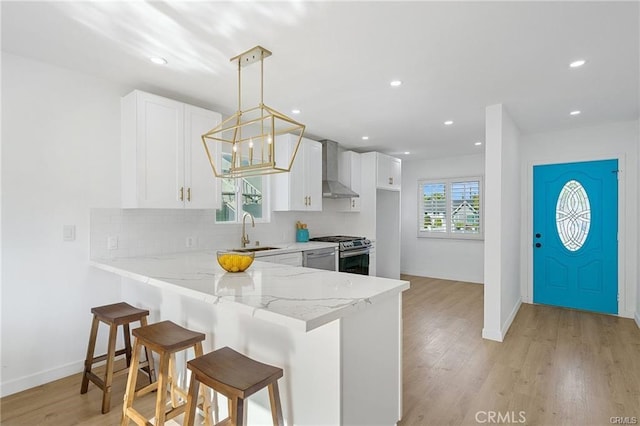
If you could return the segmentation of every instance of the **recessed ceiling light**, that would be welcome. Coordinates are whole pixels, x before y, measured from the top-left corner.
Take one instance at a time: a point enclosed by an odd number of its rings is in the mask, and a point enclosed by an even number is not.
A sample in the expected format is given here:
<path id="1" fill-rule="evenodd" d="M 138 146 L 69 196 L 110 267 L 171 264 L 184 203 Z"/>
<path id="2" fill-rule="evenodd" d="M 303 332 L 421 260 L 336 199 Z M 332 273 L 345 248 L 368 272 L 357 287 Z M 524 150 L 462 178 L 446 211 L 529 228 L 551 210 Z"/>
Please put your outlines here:
<path id="1" fill-rule="evenodd" d="M 161 57 L 150 57 L 149 60 L 153 63 L 159 65 L 164 65 L 168 63 L 166 59 Z"/>
<path id="2" fill-rule="evenodd" d="M 583 66 L 586 62 L 586 60 L 580 59 L 581 60 L 576 60 L 572 62 L 571 62 L 569 66 L 572 68 L 577 68 Z"/>
<path id="3" fill-rule="evenodd" d="M 481 146 L 482 144 L 482 142 L 478 141 L 473 144 L 476 146 Z"/>
<path id="4" fill-rule="evenodd" d="M 390 82 L 390 85 L 393 87 L 397 87 L 401 85 L 402 85 L 402 81 L 398 80 L 394 80 Z"/>
<path id="5" fill-rule="evenodd" d="M 294 114 L 300 114 L 301 112 L 301 110 L 297 109 L 292 109 L 291 113 L 292 112 Z"/>
<path id="6" fill-rule="evenodd" d="M 370 138 L 367 136 L 362 136 L 362 140 L 367 140 Z"/>
<path id="7" fill-rule="evenodd" d="M 443 123 L 448 126 L 453 124 L 453 121 L 452 120 L 448 120 Z"/>
<path id="8" fill-rule="evenodd" d="M 411 153 L 409 151 L 405 151 L 404 154 L 404 155 L 408 155 Z"/>
<path id="9" fill-rule="evenodd" d="M 577 110 L 573 110 L 575 111 L 571 111 L 570 114 L 570 115 L 575 116 L 581 114 L 581 111 Z"/>

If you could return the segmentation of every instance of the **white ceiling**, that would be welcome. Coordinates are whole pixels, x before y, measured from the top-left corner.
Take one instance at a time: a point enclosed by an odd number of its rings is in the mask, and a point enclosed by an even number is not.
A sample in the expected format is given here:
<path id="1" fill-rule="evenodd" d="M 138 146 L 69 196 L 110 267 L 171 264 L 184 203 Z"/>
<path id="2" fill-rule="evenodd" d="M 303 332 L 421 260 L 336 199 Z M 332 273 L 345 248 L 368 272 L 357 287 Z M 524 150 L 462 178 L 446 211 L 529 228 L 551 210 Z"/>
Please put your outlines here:
<path id="1" fill-rule="evenodd" d="M 274 53 L 265 62 L 265 103 L 289 115 L 293 107 L 303 111 L 296 119 L 306 124 L 308 134 L 315 138 L 329 138 L 356 150 L 374 149 L 394 154 L 411 151 L 411 158 L 438 157 L 481 152 L 474 142 L 484 140 L 484 106 L 503 102 L 524 133 L 537 132 L 634 119 L 639 117 L 639 2 L 311 2 L 283 2 L 2 2 L 2 50 L 95 75 L 121 84 L 213 108 L 227 114 L 236 110 L 237 72 L 229 58 L 260 44 Z M 154 54 L 168 59 L 166 66 L 152 65 L 147 59 Z M 588 63 L 579 69 L 569 69 L 569 61 L 584 57 Z M 392 78 L 404 81 L 400 88 L 389 87 Z M 582 110 L 582 115 L 569 116 L 570 110 Z M 453 126 L 444 126 L 444 120 L 454 120 Z M 247 83 L 247 91 L 256 85 Z"/>

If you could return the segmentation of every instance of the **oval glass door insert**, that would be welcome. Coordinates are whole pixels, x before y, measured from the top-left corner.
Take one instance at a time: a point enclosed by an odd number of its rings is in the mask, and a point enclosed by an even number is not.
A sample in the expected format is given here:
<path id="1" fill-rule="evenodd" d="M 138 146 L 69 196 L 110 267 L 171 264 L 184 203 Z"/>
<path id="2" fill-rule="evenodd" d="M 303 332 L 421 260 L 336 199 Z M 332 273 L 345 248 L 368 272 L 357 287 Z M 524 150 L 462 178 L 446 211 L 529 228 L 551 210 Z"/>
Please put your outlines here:
<path id="1" fill-rule="evenodd" d="M 558 234 L 563 245 L 570 251 L 577 251 L 583 246 L 587 238 L 589 232 L 591 219 L 591 212 L 589 200 L 586 192 L 583 186 L 577 180 L 569 180 L 561 190 L 558 199 L 556 207 L 556 222 Z"/>

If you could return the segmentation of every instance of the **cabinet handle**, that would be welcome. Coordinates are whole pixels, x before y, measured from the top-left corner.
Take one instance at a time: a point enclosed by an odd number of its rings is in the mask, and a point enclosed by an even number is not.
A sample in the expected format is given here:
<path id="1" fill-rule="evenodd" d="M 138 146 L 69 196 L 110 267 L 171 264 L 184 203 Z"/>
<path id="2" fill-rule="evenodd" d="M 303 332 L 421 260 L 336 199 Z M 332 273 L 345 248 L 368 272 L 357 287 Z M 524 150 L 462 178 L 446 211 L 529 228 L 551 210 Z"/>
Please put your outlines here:
<path id="1" fill-rule="evenodd" d="M 393 183 L 393 177 L 389 177 L 389 184 L 392 185 Z"/>
<path id="2" fill-rule="evenodd" d="M 311 196 L 308 197 L 309 201 L 309 206 L 313 205 L 312 204 L 311 200 Z"/>
<path id="3" fill-rule="evenodd" d="M 355 199 L 352 199 L 352 208 L 356 207 L 355 206 Z"/>
<path id="4" fill-rule="evenodd" d="M 305 196 L 305 203 L 304 201 L 305 206 L 309 206 L 310 204 L 310 202 L 309 198 L 311 197 Z"/>
<path id="5" fill-rule="evenodd" d="M 181 187 L 179 191 L 179 197 L 180 201 L 184 201 L 184 187 Z"/>
<path id="6" fill-rule="evenodd" d="M 191 200 L 191 190 L 190 186 L 187 190 L 187 201 L 190 202 Z"/>

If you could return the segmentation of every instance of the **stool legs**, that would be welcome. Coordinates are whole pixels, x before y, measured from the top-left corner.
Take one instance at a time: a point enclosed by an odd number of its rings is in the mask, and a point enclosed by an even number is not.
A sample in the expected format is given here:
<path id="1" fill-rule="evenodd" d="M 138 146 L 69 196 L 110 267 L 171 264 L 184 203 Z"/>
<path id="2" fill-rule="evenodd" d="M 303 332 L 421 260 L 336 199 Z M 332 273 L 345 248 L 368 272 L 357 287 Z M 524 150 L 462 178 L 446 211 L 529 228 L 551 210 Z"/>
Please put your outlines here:
<path id="1" fill-rule="evenodd" d="M 155 412 L 155 425 L 164 425 L 166 421 L 180 414 L 184 409 L 189 407 L 188 403 L 189 394 L 186 394 L 187 404 L 182 405 L 182 411 L 178 399 L 179 393 L 184 395 L 184 391 L 179 389 L 176 383 L 177 379 L 174 354 L 165 352 L 159 354 L 159 367 L 156 381 L 136 392 L 137 372 L 135 366 L 139 361 L 141 345 L 137 338 L 134 345 L 128 380 L 124 397 L 123 414 L 121 421 L 121 426 L 128 426 L 130 418 L 140 425 L 151 424 L 132 408 L 135 397 L 144 395 L 157 389 Z M 207 426 L 212 426 L 209 400 L 203 396 L 203 409 L 205 417 L 204 422 Z M 195 357 L 203 355 L 202 343 L 198 342 L 194 346 Z M 167 390 L 169 390 L 172 410 L 167 411 Z M 151 356 L 150 351 L 145 347 L 147 354 Z M 195 415 L 195 405 L 193 415 Z"/>
<path id="2" fill-rule="evenodd" d="M 102 406 L 102 414 L 107 413 L 110 409 L 111 394 L 114 365 L 115 351 L 117 332 L 117 325 L 115 324 L 110 325 L 106 368 L 104 384 L 104 388 Z"/>
<path id="3" fill-rule="evenodd" d="M 124 396 L 123 413 L 121 421 L 121 426 L 127 426 L 129 423 L 128 409 L 132 407 L 134 398 L 136 393 L 137 371 L 135 367 L 139 360 L 140 346 L 137 340 L 134 345 L 130 368 L 128 376 L 126 388 Z M 153 383 L 149 385 L 152 386 Z"/>
<path id="4" fill-rule="evenodd" d="M 97 336 L 99 324 L 98 318 L 94 315 L 92 323 L 86 358 L 85 359 L 85 364 L 82 382 L 81 387 L 81 394 L 85 394 L 88 390 L 89 378 L 89 373 L 91 373 L 93 358 Z"/>
<path id="5" fill-rule="evenodd" d="M 109 323 L 109 336 L 106 354 L 98 357 L 94 357 L 96 343 L 100 320 L 96 315 L 94 315 L 91 328 L 81 387 L 81 394 L 85 394 L 88 390 L 89 381 L 93 381 L 103 392 L 101 412 L 104 414 L 110 411 L 113 376 L 125 371 L 114 372 L 114 365 L 115 357 L 125 354 L 127 367 L 131 367 L 131 357 L 132 353 L 129 324 L 123 323 L 124 341 L 125 345 L 124 349 L 116 350 L 116 345 L 118 324 L 114 322 Z M 155 379 L 155 374 L 153 360 L 150 356 L 150 352 L 146 351 L 146 361 L 142 367 L 149 377 L 151 384 Z M 106 360 L 105 372 L 104 377 L 98 377 L 92 370 L 94 362 Z M 147 325 L 147 320 L 145 316 L 139 319 L 142 326 Z M 138 363 L 139 357 L 134 364 L 136 370 L 140 367 Z"/>
<path id="6" fill-rule="evenodd" d="M 284 425 L 283 416 L 281 406 L 278 383 L 277 381 L 268 385 L 268 389 L 271 409 L 272 416 L 272 420 L 274 425 Z"/>

